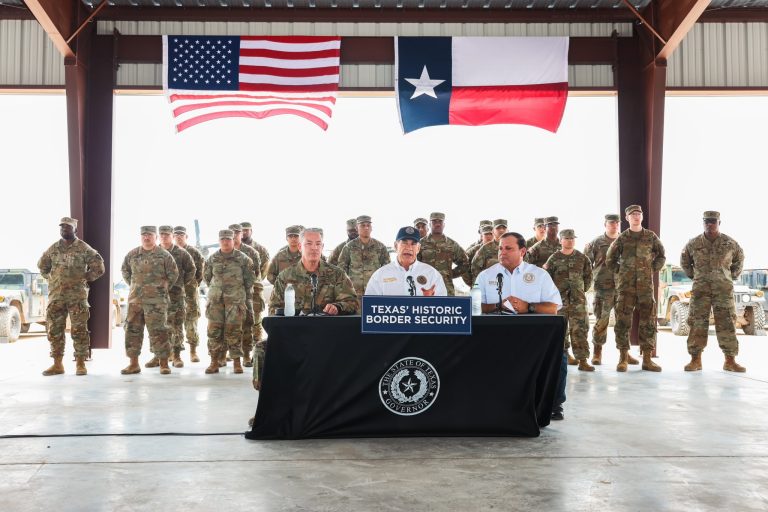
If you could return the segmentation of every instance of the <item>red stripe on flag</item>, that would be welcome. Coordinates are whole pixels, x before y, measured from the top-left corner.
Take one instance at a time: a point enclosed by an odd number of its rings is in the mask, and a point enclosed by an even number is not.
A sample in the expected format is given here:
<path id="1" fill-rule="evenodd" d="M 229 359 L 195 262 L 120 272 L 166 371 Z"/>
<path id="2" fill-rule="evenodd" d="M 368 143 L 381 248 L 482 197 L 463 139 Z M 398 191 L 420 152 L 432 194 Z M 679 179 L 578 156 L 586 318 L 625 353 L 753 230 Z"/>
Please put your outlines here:
<path id="1" fill-rule="evenodd" d="M 264 83 L 249 83 L 240 81 L 239 90 L 244 91 L 284 92 L 302 93 L 309 92 L 315 92 L 338 91 L 338 83 L 307 85 L 280 85 Z"/>
<path id="2" fill-rule="evenodd" d="M 315 43 L 341 40 L 340 36 L 240 36 L 240 40 L 253 40 L 266 41 L 282 43 L 300 43 L 298 44 Z"/>
<path id="3" fill-rule="evenodd" d="M 337 98 L 333 96 L 313 97 L 309 96 L 301 97 L 295 97 L 287 98 L 286 96 L 266 95 L 235 94 L 209 95 L 181 94 L 170 94 L 170 102 L 180 101 L 205 100 L 215 99 L 219 97 L 234 98 L 239 98 L 253 100 L 266 100 L 273 99 L 282 100 L 286 99 L 323 102 L 330 102 L 335 104 Z"/>
<path id="4" fill-rule="evenodd" d="M 332 112 L 331 108 L 321 105 L 309 103 L 282 101 L 230 101 L 222 100 L 224 101 L 211 102 L 186 105 L 173 109 L 174 116 L 178 116 L 191 111 L 214 107 L 231 106 L 255 106 L 278 105 L 298 105 L 314 109 L 322 112 L 331 118 Z"/>
<path id="5" fill-rule="evenodd" d="M 284 77 L 307 77 L 331 75 L 339 75 L 339 66 L 299 69 L 279 68 L 275 67 L 259 66 L 241 65 L 239 69 L 241 74 L 242 73 L 277 76 Z"/>
<path id="6" fill-rule="evenodd" d="M 239 52 L 240 57 L 254 57 L 269 58 L 285 60 L 307 60 L 323 58 L 340 58 L 340 50 L 335 49 L 311 51 L 307 52 L 293 52 L 264 49 L 257 49 L 241 48 Z"/>
<path id="7" fill-rule="evenodd" d="M 195 125 L 215 119 L 239 117 L 262 119 L 279 115 L 296 115 L 312 122 L 324 130 L 327 130 L 328 126 L 323 120 L 311 114 L 301 111 L 290 109 L 275 109 L 263 112 L 256 112 L 240 111 L 211 113 L 192 118 L 181 123 L 177 124 L 177 131 L 180 132 Z"/>
<path id="8" fill-rule="evenodd" d="M 556 133 L 562 119 L 567 98 L 568 83 L 563 83 L 517 86 L 499 86 L 453 87 L 449 108 L 449 124 L 459 125 L 524 124 L 538 127 Z"/>

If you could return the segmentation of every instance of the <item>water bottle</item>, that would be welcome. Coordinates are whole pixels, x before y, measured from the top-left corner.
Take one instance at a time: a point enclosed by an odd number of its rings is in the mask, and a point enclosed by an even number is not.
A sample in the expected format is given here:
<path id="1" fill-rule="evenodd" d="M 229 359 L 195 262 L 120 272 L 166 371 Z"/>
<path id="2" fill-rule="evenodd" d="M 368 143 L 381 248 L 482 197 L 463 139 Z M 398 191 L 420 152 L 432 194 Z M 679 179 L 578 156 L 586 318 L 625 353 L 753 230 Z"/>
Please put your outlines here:
<path id="1" fill-rule="evenodd" d="M 293 285 L 289 283 L 286 288 L 284 294 L 284 303 L 285 301 L 284 310 L 284 316 L 291 317 L 295 316 L 295 291 Z"/>
<path id="2" fill-rule="evenodd" d="M 478 316 L 482 314 L 482 293 L 477 283 L 471 288 L 471 292 L 472 316 Z"/>

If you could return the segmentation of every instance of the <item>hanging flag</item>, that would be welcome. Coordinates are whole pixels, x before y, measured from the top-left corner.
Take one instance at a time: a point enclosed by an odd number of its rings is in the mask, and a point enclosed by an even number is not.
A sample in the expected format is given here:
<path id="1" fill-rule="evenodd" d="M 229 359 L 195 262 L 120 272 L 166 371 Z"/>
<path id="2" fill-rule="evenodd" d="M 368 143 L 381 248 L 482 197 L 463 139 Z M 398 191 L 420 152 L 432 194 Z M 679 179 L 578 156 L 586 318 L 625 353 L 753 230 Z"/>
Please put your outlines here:
<path id="1" fill-rule="evenodd" d="M 288 36 L 283 37 L 227 36 L 197 36 L 163 35 L 163 87 L 172 109 L 177 131 L 180 132 L 199 123 L 227 117 L 247 117 L 259 119 L 279 115 L 294 115 L 305 118 L 326 130 L 335 104 L 339 81 L 340 37 Z"/>
<path id="2" fill-rule="evenodd" d="M 456 125 L 525 124 L 556 132 L 562 119 L 568 92 L 568 37 L 395 37 L 395 88 L 402 129 L 406 133 L 428 126 L 451 124 Z"/>

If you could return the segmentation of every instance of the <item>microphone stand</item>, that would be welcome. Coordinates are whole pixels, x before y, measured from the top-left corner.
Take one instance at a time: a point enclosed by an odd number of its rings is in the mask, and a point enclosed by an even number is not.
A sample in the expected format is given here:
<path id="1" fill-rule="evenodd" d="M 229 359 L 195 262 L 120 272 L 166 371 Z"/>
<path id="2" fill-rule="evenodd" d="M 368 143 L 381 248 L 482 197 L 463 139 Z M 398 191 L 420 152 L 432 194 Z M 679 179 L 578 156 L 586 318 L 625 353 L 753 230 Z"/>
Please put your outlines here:
<path id="1" fill-rule="evenodd" d="M 503 276 L 499 273 L 497 276 L 497 282 L 498 302 L 496 308 L 496 314 L 503 314 L 503 306 L 502 308 L 503 300 L 502 294 L 503 284 Z"/>
<path id="2" fill-rule="evenodd" d="M 415 296 L 416 294 L 416 288 L 412 276 L 408 276 L 407 279 L 409 287 L 409 292 L 410 296 Z"/>
<path id="3" fill-rule="evenodd" d="M 310 277 L 311 286 L 312 290 L 311 303 L 310 316 L 318 316 L 317 308 L 316 303 L 316 298 L 318 287 L 317 276 L 313 273 Z"/>

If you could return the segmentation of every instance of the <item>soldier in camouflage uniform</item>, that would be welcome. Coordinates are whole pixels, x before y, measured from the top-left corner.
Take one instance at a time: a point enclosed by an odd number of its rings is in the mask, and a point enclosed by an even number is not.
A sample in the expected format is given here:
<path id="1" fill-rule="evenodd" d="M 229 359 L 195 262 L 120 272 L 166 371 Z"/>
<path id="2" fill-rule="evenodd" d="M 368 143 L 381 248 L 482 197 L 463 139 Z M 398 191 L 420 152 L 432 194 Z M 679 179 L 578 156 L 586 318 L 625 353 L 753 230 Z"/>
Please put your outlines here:
<path id="1" fill-rule="evenodd" d="M 639 312 L 638 334 L 643 358 L 642 370 L 660 372 L 661 368 L 650 359 L 656 344 L 656 314 L 653 279 L 666 262 L 664 247 L 655 233 L 642 227 L 643 214 L 640 205 L 631 205 L 625 209 L 626 219 L 629 223 L 630 227 L 619 235 L 609 248 L 606 256 L 605 265 L 616 274 L 616 291 L 617 295 L 615 332 L 616 342 L 620 355 L 617 371 L 626 372 L 628 363 L 629 337 L 634 310 Z"/>
<path id="2" fill-rule="evenodd" d="M 160 246 L 171 254 L 177 266 L 179 274 L 176 282 L 171 284 L 169 291 L 169 304 L 167 313 L 168 325 L 171 333 L 172 363 L 174 367 L 179 368 L 184 366 L 183 362 L 180 357 L 184 342 L 183 327 L 186 315 L 185 300 L 185 288 L 194 284 L 196 268 L 189 252 L 173 243 L 173 227 L 169 225 L 159 226 L 160 240 Z M 155 357 L 144 365 L 148 368 L 159 366 L 159 360 Z"/>
<path id="3" fill-rule="evenodd" d="M 295 265 L 281 272 L 277 279 L 270 299 L 269 308 L 270 315 L 275 315 L 278 309 L 284 309 L 284 298 L 286 286 L 291 283 L 295 291 L 295 308 L 297 313 L 312 314 L 312 289 L 310 276 L 313 272 L 318 277 L 317 292 L 315 298 L 315 311 L 328 315 L 353 315 L 359 313 L 358 300 L 351 279 L 339 268 L 322 261 L 323 239 L 322 230 L 315 228 L 309 228 L 301 234 L 302 258 Z M 253 384 L 255 389 L 260 389 L 261 377 L 267 342 L 262 341 L 257 346 L 253 375 Z"/>
<path id="4" fill-rule="evenodd" d="M 470 267 L 470 275 L 475 278 L 484 270 L 490 267 L 498 262 L 499 241 L 501 237 L 507 230 L 507 219 L 497 219 L 493 221 L 493 241 L 485 244 L 480 247 L 472 259 Z"/>
<path id="5" fill-rule="evenodd" d="M 233 236 L 234 248 L 243 253 L 251 259 L 253 263 L 254 277 L 252 300 L 247 303 L 246 316 L 243 325 L 241 346 L 243 354 L 243 363 L 246 368 L 252 366 L 252 360 L 251 355 L 254 344 L 254 338 L 253 333 L 256 317 L 260 317 L 265 308 L 264 300 L 262 295 L 263 289 L 262 279 L 260 273 L 261 264 L 260 257 L 257 251 L 250 246 L 242 243 L 242 228 L 240 224 L 232 224 L 228 228 L 233 231 Z M 224 364 L 221 366 L 226 366 L 226 357 L 222 357 Z"/>
<path id="6" fill-rule="evenodd" d="M 299 237 L 303 229 L 302 226 L 294 225 L 285 229 L 288 246 L 281 248 L 276 254 L 271 261 L 268 268 L 266 278 L 272 284 L 274 284 L 279 273 L 283 270 L 294 265 L 299 261 L 301 257 Z"/>
<path id="7" fill-rule="evenodd" d="M 169 300 L 169 288 L 178 280 L 179 272 L 173 257 L 164 249 L 157 245 L 157 228 L 153 226 L 142 226 L 141 231 L 142 244 L 128 253 L 124 259 L 121 269 L 123 278 L 130 287 L 127 317 L 125 325 L 125 340 L 126 354 L 130 360 L 130 364 L 120 372 L 124 374 L 138 374 L 141 370 L 138 360 L 142 347 L 145 324 L 149 334 L 151 352 L 159 359 L 160 374 L 171 374 L 168 359 L 171 347 L 169 330 L 167 324 L 167 315 Z"/>
<path id="8" fill-rule="evenodd" d="M 557 312 L 566 317 L 566 333 L 570 335 L 564 338 L 564 352 L 568 352 L 569 345 L 573 346 L 574 357 L 578 362 L 578 369 L 582 371 L 594 371 L 594 367 L 589 364 L 587 360 L 589 356 L 588 335 L 589 324 L 585 291 L 590 287 L 592 280 L 592 264 L 586 256 L 574 248 L 576 235 L 573 229 L 565 229 L 560 232 L 560 241 L 562 248 L 549 257 L 544 267 L 551 276 L 561 295 L 563 307 Z"/>
<path id="9" fill-rule="evenodd" d="M 481 237 L 480 241 L 471 245 L 466 251 L 468 262 L 470 263 L 469 268 L 463 281 L 469 286 L 473 286 L 476 276 L 472 274 L 471 263 L 474 257 L 483 245 L 493 241 L 493 228 L 491 223 L 486 225 L 482 225 L 479 230 Z"/>
<path id="10" fill-rule="evenodd" d="M 535 218 L 533 230 L 534 230 L 534 236 L 526 240 L 526 248 L 529 249 L 534 245 L 545 238 L 546 234 L 546 227 L 545 218 Z"/>
<path id="11" fill-rule="evenodd" d="M 720 213 L 715 211 L 707 211 L 703 213 L 704 233 L 690 240 L 681 253 L 681 266 L 693 283 L 688 320 L 690 331 L 687 342 L 691 362 L 684 367 L 685 371 L 698 371 L 702 369 L 701 354 L 707 344 L 710 312 L 713 311 L 717 340 L 726 359 L 722 370 L 736 372 L 746 372 L 745 368 L 737 363 L 735 359 L 739 348 L 734 321 L 736 314 L 733 292 L 733 280 L 738 278 L 743 268 L 744 256 L 742 248 L 734 239 L 720 232 Z"/>
<path id="12" fill-rule="evenodd" d="M 491 226 L 491 233 L 492 231 L 492 222 L 488 220 L 480 220 L 477 232 L 478 234 L 478 239 L 470 244 L 465 250 L 466 254 L 467 253 L 470 264 L 473 257 L 469 256 L 470 251 L 473 251 L 472 254 L 476 253 L 476 248 L 478 248 L 489 241 L 493 238 L 492 235 L 489 239 L 485 240 L 484 239 L 482 230 L 484 226 Z"/>
<path id="13" fill-rule="evenodd" d="M 525 261 L 543 268 L 550 256 L 562 248 L 558 236 L 559 224 L 559 220 L 557 216 L 545 217 L 546 231 L 546 237 L 529 248 L 525 256 Z"/>
<path id="14" fill-rule="evenodd" d="M 234 248 L 234 231 L 227 229 L 219 231 L 220 249 L 211 255 L 206 264 L 204 278 L 209 287 L 207 304 L 206 308 L 208 347 L 211 358 L 210 365 L 205 369 L 206 374 L 219 373 L 220 360 L 228 350 L 233 359 L 234 373 L 244 373 L 240 358 L 242 354 L 242 329 L 249 303 L 253 300 L 252 294 L 255 278 L 258 272 L 254 266 L 252 259 Z"/>
<path id="15" fill-rule="evenodd" d="M 420 240 L 421 248 L 417 255 L 417 259 L 433 267 L 442 275 L 446 288 L 448 297 L 455 295 L 453 279 L 460 277 L 466 280 L 469 275 L 469 263 L 465 252 L 457 242 L 443 234 L 446 214 L 438 212 L 431 212 L 430 217 L 431 234 Z"/>
<path id="16" fill-rule="evenodd" d="M 190 255 L 195 266 L 195 277 L 193 281 L 185 285 L 185 302 L 186 310 L 184 322 L 184 328 L 190 349 L 190 362 L 199 362 L 199 358 L 197 354 L 197 347 L 199 344 L 199 337 L 197 326 L 200 315 L 199 294 L 198 290 L 203 278 L 205 260 L 201 252 L 196 248 L 187 243 L 187 235 L 185 226 L 176 226 L 174 229 L 174 240 L 176 245 L 187 251 Z"/>
<path id="17" fill-rule="evenodd" d="M 390 262 L 390 258 L 386 245 L 371 237 L 372 226 L 371 217 L 363 215 L 356 218 L 359 237 L 346 245 L 343 249 L 339 259 L 339 266 L 350 278 L 358 296 L 362 297 L 371 275 L 380 267 Z"/>
<path id="18" fill-rule="evenodd" d="M 65 216 L 59 223 L 61 239 L 46 250 L 38 261 L 37 265 L 42 275 L 49 282 L 49 302 L 46 312 L 46 325 L 50 349 L 50 355 L 54 361 L 53 365 L 41 373 L 46 376 L 65 373 L 62 361 L 65 348 L 65 339 L 66 319 L 68 314 L 71 321 L 71 332 L 76 360 L 76 375 L 87 375 L 85 363 L 90 347 L 90 338 L 87 324 L 89 317 L 88 292 L 89 288 L 88 283 L 94 281 L 104 274 L 105 269 L 102 257 L 86 243 L 76 237 L 77 227 L 77 220 Z"/>
<path id="19" fill-rule="evenodd" d="M 340 255 L 342 250 L 347 243 L 357 238 L 358 236 L 357 228 L 356 219 L 350 219 L 346 221 L 346 226 L 347 234 L 348 238 L 333 249 L 331 255 L 328 259 L 329 264 L 337 266 Z"/>
<path id="20" fill-rule="evenodd" d="M 413 223 L 413 227 L 417 229 L 419 233 L 420 238 L 424 238 L 429 235 L 428 223 L 427 219 L 419 217 L 419 218 L 414 219 Z"/>
<path id="21" fill-rule="evenodd" d="M 252 237 L 252 224 L 248 221 L 239 223 L 242 228 L 242 243 L 250 246 L 256 250 L 259 254 L 260 260 L 261 261 L 260 274 L 262 277 L 266 276 L 270 261 L 270 257 L 269 253 L 265 247 L 257 242 Z"/>
<path id="22" fill-rule="evenodd" d="M 597 237 L 586 245 L 584 252 L 592 263 L 594 280 L 593 285 L 594 294 L 593 309 L 596 320 L 592 334 L 594 350 L 592 364 L 601 365 L 602 359 L 602 349 L 607 339 L 607 331 L 610 321 L 610 313 L 615 307 L 615 277 L 613 271 L 605 265 L 605 258 L 609 247 L 618 236 L 620 225 L 620 218 L 618 214 L 607 214 L 604 218 L 605 233 Z M 640 362 L 629 354 L 627 358 L 629 364 L 636 365 Z"/>

